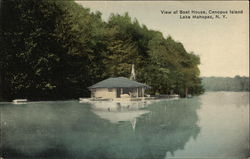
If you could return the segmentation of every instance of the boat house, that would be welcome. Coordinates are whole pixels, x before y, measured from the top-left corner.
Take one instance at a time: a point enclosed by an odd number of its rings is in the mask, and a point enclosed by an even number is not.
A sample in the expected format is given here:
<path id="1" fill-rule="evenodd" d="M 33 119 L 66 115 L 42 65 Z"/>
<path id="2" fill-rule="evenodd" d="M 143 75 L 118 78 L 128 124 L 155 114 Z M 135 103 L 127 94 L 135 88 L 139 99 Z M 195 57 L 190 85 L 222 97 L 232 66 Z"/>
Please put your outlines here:
<path id="1" fill-rule="evenodd" d="M 89 87 L 88 87 L 91 92 L 91 98 L 102 98 L 104 99 L 125 98 L 129 99 L 134 98 L 140 98 L 144 97 L 145 93 L 145 89 L 149 89 L 150 87 L 148 85 L 131 80 L 124 77 L 119 77 L 115 78 L 109 78 L 105 80 L 99 82 Z"/>

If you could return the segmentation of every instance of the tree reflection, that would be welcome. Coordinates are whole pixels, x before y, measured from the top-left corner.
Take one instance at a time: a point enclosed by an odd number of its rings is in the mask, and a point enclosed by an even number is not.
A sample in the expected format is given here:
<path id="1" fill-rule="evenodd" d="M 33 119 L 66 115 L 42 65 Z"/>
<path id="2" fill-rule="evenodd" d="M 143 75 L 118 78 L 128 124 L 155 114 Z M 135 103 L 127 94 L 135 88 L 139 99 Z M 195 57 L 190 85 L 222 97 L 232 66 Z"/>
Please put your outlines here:
<path id="1" fill-rule="evenodd" d="M 19 157 L 28 158 L 81 158 L 96 159 L 100 158 L 119 159 L 148 158 L 164 158 L 167 152 L 173 153 L 179 149 L 184 149 L 185 145 L 191 137 L 196 138 L 200 130 L 197 124 L 198 118 L 196 110 L 200 107 L 199 100 L 193 98 L 192 100 L 188 99 L 183 99 L 175 101 L 165 101 L 154 103 L 143 109 L 150 112 L 136 118 L 136 127 L 133 128 L 131 121 L 121 121 L 117 123 L 113 123 L 108 120 L 102 119 L 91 110 L 89 105 L 85 105 L 74 102 L 59 102 L 35 103 L 17 107 L 12 105 L 1 106 L 2 121 L 1 134 L 2 132 L 1 151 L 1 156 L 5 158 L 15 158 Z"/>
<path id="2" fill-rule="evenodd" d="M 146 115 L 147 120 L 140 119 L 138 122 L 137 132 L 137 136 L 140 138 L 141 144 L 145 147 L 147 155 L 149 155 L 149 158 L 165 158 L 166 152 L 170 152 L 173 156 L 176 150 L 180 149 L 184 149 L 185 145 L 191 137 L 196 138 L 200 131 L 200 127 L 197 125 L 198 117 L 196 110 L 201 106 L 198 100 L 182 99 L 184 100 L 177 101 L 161 102 L 153 104 L 149 108 L 151 112 L 147 117 Z"/>

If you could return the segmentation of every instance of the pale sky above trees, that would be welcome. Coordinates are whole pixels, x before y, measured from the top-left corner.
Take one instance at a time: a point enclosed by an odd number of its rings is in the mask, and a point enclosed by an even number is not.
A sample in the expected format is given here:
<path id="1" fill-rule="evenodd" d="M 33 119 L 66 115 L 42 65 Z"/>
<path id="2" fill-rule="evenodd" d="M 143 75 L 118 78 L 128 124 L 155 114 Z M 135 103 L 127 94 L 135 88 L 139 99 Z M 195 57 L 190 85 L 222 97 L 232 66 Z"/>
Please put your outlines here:
<path id="1" fill-rule="evenodd" d="M 203 2 L 189 1 L 184 2 L 170 1 L 160 1 L 158 2 L 142 1 L 76 1 L 83 6 L 90 8 L 92 12 L 100 11 L 104 20 L 108 19 L 110 13 L 117 13 L 121 14 L 128 12 L 130 16 L 137 19 L 141 24 L 145 24 L 148 28 L 161 31 L 166 38 L 170 34 L 175 40 L 182 42 L 187 51 L 191 53 L 191 51 L 200 56 L 201 60 L 201 64 L 199 67 L 201 72 L 201 76 L 228 76 L 232 77 L 236 75 L 249 76 L 249 16 L 248 1 L 224 1 L 220 2 L 216 1 L 207 1 Z M 161 10 L 168 10 L 172 11 L 177 10 L 220 10 L 224 11 L 235 10 L 243 10 L 243 14 L 234 15 L 230 14 L 227 14 L 227 19 L 215 19 L 211 20 L 197 19 L 180 19 L 178 15 L 167 15 L 161 14 Z"/>

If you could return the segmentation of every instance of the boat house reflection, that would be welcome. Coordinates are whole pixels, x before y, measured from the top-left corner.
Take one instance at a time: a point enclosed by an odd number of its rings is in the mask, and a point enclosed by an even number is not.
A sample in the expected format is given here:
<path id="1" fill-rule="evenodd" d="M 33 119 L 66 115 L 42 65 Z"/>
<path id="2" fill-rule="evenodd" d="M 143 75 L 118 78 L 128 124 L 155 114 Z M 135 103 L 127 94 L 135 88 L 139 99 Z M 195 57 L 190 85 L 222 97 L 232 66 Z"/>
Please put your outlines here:
<path id="1" fill-rule="evenodd" d="M 91 107 L 93 112 L 101 118 L 109 121 L 114 124 L 125 121 L 129 121 L 130 122 L 133 129 L 134 130 L 136 126 L 136 118 L 144 114 L 149 113 L 149 111 L 144 109 L 143 109 L 147 104 L 151 103 L 150 101 L 138 102 L 140 101 L 131 102 L 133 101 L 128 102 L 122 101 L 124 102 L 116 102 L 99 101 L 95 102 L 92 102 Z"/>

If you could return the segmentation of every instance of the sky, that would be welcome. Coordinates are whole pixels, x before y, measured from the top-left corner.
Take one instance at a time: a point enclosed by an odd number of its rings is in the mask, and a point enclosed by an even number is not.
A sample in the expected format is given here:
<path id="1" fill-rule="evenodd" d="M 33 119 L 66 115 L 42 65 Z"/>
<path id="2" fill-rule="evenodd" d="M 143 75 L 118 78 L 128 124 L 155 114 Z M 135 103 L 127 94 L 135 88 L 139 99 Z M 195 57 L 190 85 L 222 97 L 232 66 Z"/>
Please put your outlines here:
<path id="1" fill-rule="evenodd" d="M 188 52 L 194 52 L 195 54 L 200 56 L 201 62 L 199 66 L 201 72 L 201 76 L 216 76 L 233 77 L 236 75 L 249 76 L 249 16 L 248 1 L 153 1 L 76 1 L 76 2 L 84 7 L 90 8 L 91 12 L 100 11 L 104 20 L 108 19 L 111 13 L 123 14 L 127 11 L 131 17 L 137 19 L 140 23 L 145 25 L 150 29 L 161 31 L 165 37 L 170 35 L 177 41 L 182 43 Z M 176 9 L 180 13 L 180 10 L 206 11 L 208 13 L 209 10 L 220 11 L 227 11 L 226 18 L 222 18 L 222 14 L 219 19 L 180 19 L 181 14 L 173 14 Z M 243 14 L 229 14 L 229 10 L 243 10 Z M 172 11 L 172 14 L 163 14 L 160 12 L 163 10 Z"/>

